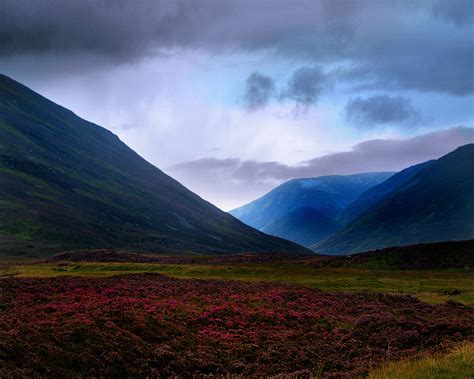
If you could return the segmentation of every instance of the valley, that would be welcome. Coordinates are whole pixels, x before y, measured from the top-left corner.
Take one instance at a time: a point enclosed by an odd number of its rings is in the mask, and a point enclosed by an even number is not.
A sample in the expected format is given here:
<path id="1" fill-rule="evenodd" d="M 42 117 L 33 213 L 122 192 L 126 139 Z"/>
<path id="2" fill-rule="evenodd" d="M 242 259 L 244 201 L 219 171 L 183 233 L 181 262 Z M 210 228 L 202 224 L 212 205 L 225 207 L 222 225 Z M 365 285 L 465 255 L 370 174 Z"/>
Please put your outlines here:
<path id="1" fill-rule="evenodd" d="M 432 378 L 474 376 L 474 165 L 474 143 L 466 144 L 441 157 L 399 170 L 291 179 L 260 198 L 228 213 L 220 210 L 139 156 L 113 133 L 83 119 L 10 78 L 0 75 L 0 378 L 243 377 L 390 378 L 398 372 L 428 372 Z"/>

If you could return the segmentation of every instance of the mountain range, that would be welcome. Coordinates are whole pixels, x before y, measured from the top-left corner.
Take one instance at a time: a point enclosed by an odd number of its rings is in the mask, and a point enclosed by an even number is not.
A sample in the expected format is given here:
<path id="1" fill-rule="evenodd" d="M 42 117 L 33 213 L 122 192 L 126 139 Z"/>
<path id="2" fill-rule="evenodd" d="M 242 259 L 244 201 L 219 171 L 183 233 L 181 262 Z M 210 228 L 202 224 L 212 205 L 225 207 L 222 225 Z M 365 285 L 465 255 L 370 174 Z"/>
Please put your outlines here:
<path id="1" fill-rule="evenodd" d="M 345 254 L 389 247 L 441 241 L 474 239 L 474 144 L 465 145 L 440 158 L 410 167 L 397 173 L 385 172 L 297 179 L 284 183 L 260 198 L 229 213 L 221 211 L 139 156 L 110 131 L 83 119 L 6 76 L 0 75 L 0 255 L 49 255 L 68 250 L 117 248 L 130 251 L 151 252 L 261 253 L 311 253 L 303 245 L 323 254 Z"/>
<path id="2" fill-rule="evenodd" d="M 309 253 L 303 247 L 282 239 L 267 235 L 248 226 L 204 200 L 143 159 L 108 130 L 82 119 L 70 111 L 52 102 L 10 78 L 0 74 L 0 254 L 27 254 L 52 253 L 68 249 L 113 247 L 152 252 L 167 251 L 234 252 L 284 252 Z"/>
<path id="3" fill-rule="evenodd" d="M 474 143 L 461 147 L 437 160 L 428 161 L 410 167 L 397 173 L 378 173 L 290 180 L 262 197 L 231 212 L 236 217 L 264 232 L 300 243 L 321 254 L 347 254 L 383 248 L 429 242 L 474 239 Z"/>
<path id="4" fill-rule="evenodd" d="M 248 204 L 233 210 L 230 213 L 247 224 L 264 232 L 294 241 L 303 245 L 309 246 L 328 236 L 341 227 L 340 223 L 337 219 L 338 215 L 355 199 L 367 190 L 384 181 L 394 174 L 390 172 L 383 172 L 341 176 L 343 175 L 324 176 L 316 178 L 305 178 L 291 180 L 279 186 L 260 198 Z"/>
<path id="5" fill-rule="evenodd" d="M 413 167 L 403 171 L 390 178 L 392 186 L 385 185 L 384 189 L 391 187 L 390 191 L 384 193 L 383 197 L 358 215 L 353 221 L 324 240 L 312 246 L 313 250 L 327 254 L 349 253 L 419 243 L 455 240 L 465 240 L 474 238 L 474 144 L 469 144 L 460 147 L 437 160 Z M 357 209 L 357 203 L 366 201 L 370 196 L 366 193 L 356 203 L 351 205 L 351 209 Z M 371 192 L 378 192 L 376 187 Z"/>

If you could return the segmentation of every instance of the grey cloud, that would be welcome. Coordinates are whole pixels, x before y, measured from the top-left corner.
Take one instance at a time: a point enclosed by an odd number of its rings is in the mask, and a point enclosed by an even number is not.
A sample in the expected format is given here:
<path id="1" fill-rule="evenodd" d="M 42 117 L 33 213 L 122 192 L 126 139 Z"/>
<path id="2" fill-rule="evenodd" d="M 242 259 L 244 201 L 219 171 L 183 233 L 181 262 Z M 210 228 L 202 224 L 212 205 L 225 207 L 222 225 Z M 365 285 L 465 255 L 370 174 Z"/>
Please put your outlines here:
<path id="1" fill-rule="evenodd" d="M 474 2 L 471 0 L 438 0 L 433 7 L 433 14 L 447 21 L 459 26 L 468 25 L 474 21 Z"/>
<path id="2" fill-rule="evenodd" d="M 199 195 L 225 210 L 229 210 L 243 203 L 251 200 L 266 192 L 275 186 L 285 178 L 284 171 L 288 167 L 277 162 L 260 162 L 249 160 L 243 161 L 237 158 L 224 159 L 212 158 L 204 158 L 193 161 L 185 162 L 171 167 L 167 170 L 169 174 L 179 180 L 185 185 Z"/>
<path id="3" fill-rule="evenodd" d="M 152 54 L 162 54 L 168 48 L 199 49 L 214 52 L 242 50 L 247 51 L 263 50 L 292 59 L 302 59 L 315 64 L 335 64 L 349 62 L 358 67 L 367 67 L 365 78 L 348 74 L 356 83 L 362 79 L 366 85 L 376 88 L 388 88 L 443 92 L 458 95 L 474 94 L 474 60 L 472 34 L 461 28 L 453 28 L 444 20 L 451 20 L 457 24 L 472 22 L 472 0 L 416 1 L 327 0 L 311 1 L 276 0 L 271 2 L 202 0 L 198 2 L 190 0 L 84 1 L 60 0 L 3 0 L 0 5 L 0 57 L 4 58 L 21 55 L 94 55 L 122 61 L 133 61 Z"/>
<path id="4" fill-rule="evenodd" d="M 154 43 L 161 45 L 171 45 L 179 40 L 181 31 L 174 29 L 173 23 L 186 17 L 181 4 L 168 1 L 153 2 L 140 0 L 136 2 L 118 1 L 73 1 L 47 0 L 41 3 L 33 0 L 3 0 L 0 6 L 0 14 L 2 21 L 0 28 L 0 57 L 18 54 L 87 54 L 112 57 L 124 60 L 132 60 L 137 56 L 146 55 L 154 47 Z"/>
<path id="5" fill-rule="evenodd" d="M 282 93 L 281 98 L 294 100 L 296 104 L 306 110 L 311 105 L 316 103 L 320 94 L 323 90 L 326 77 L 324 73 L 320 67 L 302 67 L 294 71 L 288 83 L 287 89 Z"/>
<path id="6" fill-rule="evenodd" d="M 280 101 L 290 100 L 296 102 L 295 113 L 306 112 L 309 106 L 315 104 L 324 88 L 327 78 L 321 67 L 316 66 L 312 67 L 301 67 L 293 72 L 289 79 L 286 87 L 277 98 Z M 266 106 L 270 98 L 275 95 L 275 85 L 273 79 L 269 76 L 254 72 L 246 79 L 246 89 L 244 99 L 245 106 L 251 110 Z"/>
<path id="7" fill-rule="evenodd" d="M 458 96 L 464 96 L 474 93 L 474 44 L 471 34 L 462 29 L 442 26 L 427 20 L 427 24 L 421 27 L 415 23 L 407 24 L 402 27 L 395 24 L 387 25 L 387 29 L 378 33 L 368 34 L 353 41 L 352 49 L 345 55 L 353 63 L 350 67 L 339 72 L 339 79 L 357 84 L 357 89 L 414 90 L 424 92 L 432 92 L 445 93 Z"/>
<path id="8" fill-rule="evenodd" d="M 357 97 L 349 101 L 345 108 L 345 113 L 346 119 L 361 128 L 373 128 L 381 124 L 385 124 L 400 123 L 404 126 L 409 127 L 421 122 L 421 115 L 413 106 L 410 99 L 399 96 L 378 95 L 365 98 Z"/>
<path id="9" fill-rule="evenodd" d="M 248 160 L 207 158 L 181 163 L 172 167 L 167 171 L 194 191 L 225 209 L 229 209 L 241 205 L 258 197 L 285 181 L 295 178 L 338 174 L 343 175 L 364 172 L 387 171 L 398 171 L 411 165 L 439 157 L 462 145 L 474 142 L 474 128 L 460 127 L 451 128 L 405 139 L 380 139 L 368 140 L 355 145 L 350 151 L 329 154 L 307 161 L 295 166 L 291 166 L 276 162 L 260 162 Z"/>
<path id="10" fill-rule="evenodd" d="M 254 72 L 247 78 L 246 83 L 246 89 L 244 97 L 244 101 L 245 105 L 248 109 L 253 110 L 263 107 L 267 104 L 270 98 L 274 95 L 275 91 L 275 86 L 273 81 L 271 77 L 261 74 L 257 72 Z"/>
<path id="11" fill-rule="evenodd" d="M 88 1 L 60 0 L 3 0 L 0 4 L 0 55 L 55 53 L 59 54 L 84 53 L 103 55 L 123 59 L 133 59 L 163 48 L 176 47 L 204 48 L 213 50 L 239 48 L 251 50 L 272 47 L 295 34 L 301 33 L 301 29 L 306 30 L 311 23 L 322 18 L 321 10 L 325 8 L 325 1 L 308 2 L 303 0 L 297 3 L 287 0 L 276 0 L 271 2 L 199 0 L 162 0 L 110 1 L 106 0 Z"/>

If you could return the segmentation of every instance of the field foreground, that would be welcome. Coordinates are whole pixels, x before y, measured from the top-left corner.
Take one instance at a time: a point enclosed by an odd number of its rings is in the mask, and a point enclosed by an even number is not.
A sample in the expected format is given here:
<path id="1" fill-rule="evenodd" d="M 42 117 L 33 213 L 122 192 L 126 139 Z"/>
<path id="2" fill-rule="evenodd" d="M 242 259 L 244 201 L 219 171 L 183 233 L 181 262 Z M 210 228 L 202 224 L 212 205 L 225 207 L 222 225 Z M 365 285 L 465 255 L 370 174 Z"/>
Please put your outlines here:
<path id="1" fill-rule="evenodd" d="M 133 377 L 188 376 L 199 374 L 245 374 L 270 375 L 295 373 L 325 377 L 362 376 L 381 363 L 408 357 L 423 357 L 446 349 L 473 336 L 474 324 L 474 309 L 451 301 L 433 306 L 406 295 L 367 293 L 325 292 L 296 285 L 213 280 L 184 280 L 156 274 L 139 274 L 101 278 L 65 276 L 48 278 L 7 278 L 0 280 L 0 377 L 67 377 L 82 376 Z"/>

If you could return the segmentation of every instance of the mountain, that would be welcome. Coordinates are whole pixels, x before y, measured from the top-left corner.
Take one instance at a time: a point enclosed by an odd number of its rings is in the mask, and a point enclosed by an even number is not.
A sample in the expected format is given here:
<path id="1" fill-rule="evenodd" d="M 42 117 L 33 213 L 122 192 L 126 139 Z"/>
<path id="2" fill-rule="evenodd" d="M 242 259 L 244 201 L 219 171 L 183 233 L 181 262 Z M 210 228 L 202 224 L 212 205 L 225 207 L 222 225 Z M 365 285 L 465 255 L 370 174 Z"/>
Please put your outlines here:
<path id="1" fill-rule="evenodd" d="M 0 253 L 5 254 L 53 253 L 62 250 L 82 248 L 107 248 L 114 247 L 142 251 L 148 251 L 259 252 L 308 252 L 303 248 L 288 241 L 266 235 L 246 225 L 202 199 L 143 159 L 107 130 L 80 118 L 70 111 L 52 102 L 6 76 L 0 76 Z"/>
<path id="2" fill-rule="evenodd" d="M 351 223 L 324 240 L 312 246 L 313 250 L 327 254 L 342 254 L 403 245 L 429 242 L 474 239 L 474 144 L 468 144 L 426 165 L 405 180 L 389 194 L 361 214 Z"/>
<path id="3" fill-rule="evenodd" d="M 262 197 L 248 204 L 233 210 L 230 213 L 245 223 L 260 230 L 274 235 L 283 236 L 300 242 L 305 241 L 311 241 L 315 242 L 331 233 L 338 226 L 335 220 L 339 213 L 354 199 L 368 189 L 380 183 L 392 175 L 394 173 L 366 173 L 362 174 L 342 176 L 338 175 L 313 178 L 295 179 L 284 183 Z M 306 230 L 297 230 L 296 225 Z M 311 225 L 306 225 L 307 221 L 311 221 Z"/>
<path id="4" fill-rule="evenodd" d="M 278 218 L 260 230 L 268 234 L 281 237 L 300 244 L 304 246 L 309 246 L 315 242 L 320 240 L 328 236 L 340 228 L 340 225 L 331 218 L 313 208 L 303 207 L 290 212 Z"/>
<path id="5" fill-rule="evenodd" d="M 395 174 L 383 182 L 375 186 L 370 188 L 353 201 L 338 215 L 337 220 L 341 225 L 347 225 L 355 219 L 362 213 L 391 193 L 398 187 L 407 181 L 420 170 L 433 162 L 434 161 L 428 161 L 423 163 L 415 165 L 403 170 L 396 174 Z"/>

